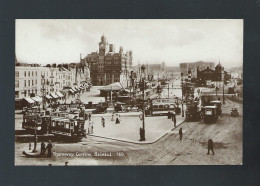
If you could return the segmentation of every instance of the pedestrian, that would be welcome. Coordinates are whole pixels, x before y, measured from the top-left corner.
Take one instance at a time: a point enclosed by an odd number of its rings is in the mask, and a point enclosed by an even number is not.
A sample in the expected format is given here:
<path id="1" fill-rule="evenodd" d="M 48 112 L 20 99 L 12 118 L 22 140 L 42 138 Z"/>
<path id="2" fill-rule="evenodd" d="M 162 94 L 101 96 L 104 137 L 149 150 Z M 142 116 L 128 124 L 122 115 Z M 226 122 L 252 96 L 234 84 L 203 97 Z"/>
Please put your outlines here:
<path id="1" fill-rule="evenodd" d="M 45 144 L 42 140 L 41 145 L 41 155 L 44 155 L 45 153 Z"/>
<path id="2" fill-rule="evenodd" d="M 51 144 L 51 140 L 49 140 L 49 142 L 47 146 L 48 153 L 48 157 L 51 157 L 52 153 L 51 155 L 51 150 L 53 147 L 52 142 Z"/>
<path id="3" fill-rule="evenodd" d="M 66 166 L 68 166 L 68 162 L 66 160 L 65 165 Z"/>
<path id="4" fill-rule="evenodd" d="M 91 121 L 91 114 L 89 114 L 89 121 Z"/>
<path id="5" fill-rule="evenodd" d="M 174 127 L 176 127 L 176 112 L 174 110 L 172 113 L 172 120 L 174 123 Z"/>
<path id="6" fill-rule="evenodd" d="M 105 120 L 102 116 L 101 118 L 101 122 L 104 129 L 105 126 Z"/>
<path id="7" fill-rule="evenodd" d="M 208 141 L 208 151 L 207 155 L 211 154 L 210 153 L 210 149 L 212 152 L 214 156 L 213 144 L 214 145 L 213 141 L 214 140 L 210 139 Z"/>
<path id="8" fill-rule="evenodd" d="M 114 124 L 120 124 L 120 121 L 118 117 L 116 119 L 116 123 Z"/>
<path id="9" fill-rule="evenodd" d="M 112 115 L 111 121 L 114 121 L 114 112 Z"/>
<path id="10" fill-rule="evenodd" d="M 140 127 L 139 132 L 140 136 L 140 140 L 138 141 L 142 141 L 143 139 L 143 132 L 142 127 Z"/>
<path id="11" fill-rule="evenodd" d="M 182 128 L 179 129 L 180 140 L 182 141 L 183 131 L 182 133 Z"/>
<path id="12" fill-rule="evenodd" d="M 29 142 L 29 150 L 31 150 L 31 142 Z"/>

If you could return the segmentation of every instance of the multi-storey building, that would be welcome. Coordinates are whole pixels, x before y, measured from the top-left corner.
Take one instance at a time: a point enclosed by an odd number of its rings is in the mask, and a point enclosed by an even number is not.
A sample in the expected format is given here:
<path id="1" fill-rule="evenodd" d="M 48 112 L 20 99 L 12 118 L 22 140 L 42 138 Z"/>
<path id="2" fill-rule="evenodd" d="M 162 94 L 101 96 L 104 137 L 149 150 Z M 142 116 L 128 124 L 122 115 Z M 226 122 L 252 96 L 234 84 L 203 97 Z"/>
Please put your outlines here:
<path id="1" fill-rule="evenodd" d="M 125 86 L 130 83 L 130 72 L 132 69 L 132 51 L 129 51 L 125 53 L 123 53 L 123 49 L 121 46 L 118 53 L 115 52 L 115 46 L 112 44 L 108 44 L 106 37 L 103 35 L 100 42 L 99 43 L 99 51 L 97 52 L 91 52 L 93 53 L 87 55 L 84 59 L 81 60 L 81 63 L 87 63 L 88 68 L 89 66 L 91 82 L 95 85 L 107 85 L 115 82 L 119 82 Z"/>
<path id="2" fill-rule="evenodd" d="M 41 95 L 41 73 L 46 73 L 44 74 L 50 73 L 48 68 L 42 67 L 38 67 L 20 66 L 16 66 L 15 69 L 15 98 L 16 98 L 20 99 L 25 97 Z"/>

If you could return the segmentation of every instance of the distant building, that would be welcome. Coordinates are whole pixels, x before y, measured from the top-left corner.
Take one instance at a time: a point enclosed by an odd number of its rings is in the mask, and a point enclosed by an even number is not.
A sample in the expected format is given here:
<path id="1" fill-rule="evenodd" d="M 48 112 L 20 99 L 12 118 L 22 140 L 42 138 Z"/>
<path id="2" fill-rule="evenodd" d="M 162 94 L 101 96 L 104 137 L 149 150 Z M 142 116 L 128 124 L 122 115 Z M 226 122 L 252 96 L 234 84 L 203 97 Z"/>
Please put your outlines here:
<path id="1" fill-rule="evenodd" d="M 197 69 L 198 67 L 200 71 L 208 68 L 209 69 L 214 70 L 215 66 L 215 63 L 213 62 L 208 62 L 198 61 L 198 62 L 182 63 L 180 63 L 180 68 L 181 74 L 182 72 L 184 76 L 188 76 L 188 72 L 190 68 L 193 77 L 196 77 L 197 75 Z"/>
<path id="2" fill-rule="evenodd" d="M 132 51 L 127 51 L 125 54 L 123 51 L 123 47 L 120 47 L 119 52 L 117 53 L 115 52 L 115 48 L 114 44 L 108 44 L 106 37 L 103 34 L 99 43 L 99 51 L 97 52 L 91 52 L 93 53 L 87 55 L 84 59 L 81 60 L 81 63 L 85 63 L 88 67 L 89 66 L 91 82 L 95 85 L 107 85 L 115 82 L 119 82 L 123 85 L 126 86 L 130 84 L 130 72 L 132 69 L 132 59 L 133 61 Z"/>
<path id="3" fill-rule="evenodd" d="M 202 70 L 201 71 L 198 65 L 197 70 L 197 83 L 201 85 L 206 85 L 208 83 L 213 83 L 217 85 L 215 86 L 220 86 L 224 80 L 230 79 L 230 74 L 228 74 L 225 70 L 224 72 L 224 67 L 219 63 L 215 68 L 215 70 L 213 70 L 208 67 L 206 69 Z"/>

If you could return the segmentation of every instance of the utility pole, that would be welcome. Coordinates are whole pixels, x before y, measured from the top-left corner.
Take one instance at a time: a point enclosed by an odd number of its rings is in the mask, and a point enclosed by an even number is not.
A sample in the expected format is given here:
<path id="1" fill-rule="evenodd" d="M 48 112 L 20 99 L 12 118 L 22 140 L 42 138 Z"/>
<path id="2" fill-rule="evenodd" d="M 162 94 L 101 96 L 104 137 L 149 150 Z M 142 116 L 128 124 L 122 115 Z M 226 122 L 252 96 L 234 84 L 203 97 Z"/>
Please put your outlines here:
<path id="1" fill-rule="evenodd" d="M 143 121 L 142 119 L 142 133 L 139 135 L 141 135 L 140 138 L 141 136 L 140 140 L 142 141 L 145 141 L 145 102 L 144 87 L 145 89 L 144 81 L 145 77 L 144 79 L 145 67 L 143 64 L 141 68 L 142 72 L 142 76 L 143 74 L 142 80 L 143 84 L 142 82 L 143 89 L 142 92 L 143 96 L 142 94 L 143 99 L 143 103 L 142 108 L 143 106 L 142 110 L 143 110 L 142 117 Z"/>
<path id="2" fill-rule="evenodd" d="M 170 82 L 168 79 L 168 100 L 170 97 L 170 86 L 169 88 L 170 84 L 169 86 Z"/>
<path id="3" fill-rule="evenodd" d="M 181 77 L 182 91 L 182 117 L 184 117 L 184 113 L 183 102 L 183 73 L 181 73 Z"/>
<path id="4" fill-rule="evenodd" d="M 225 104 L 225 100 L 224 91 L 224 79 L 225 75 L 223 70 L 223 75 L 224 73 L 223 78 L 223 104 Z"/>

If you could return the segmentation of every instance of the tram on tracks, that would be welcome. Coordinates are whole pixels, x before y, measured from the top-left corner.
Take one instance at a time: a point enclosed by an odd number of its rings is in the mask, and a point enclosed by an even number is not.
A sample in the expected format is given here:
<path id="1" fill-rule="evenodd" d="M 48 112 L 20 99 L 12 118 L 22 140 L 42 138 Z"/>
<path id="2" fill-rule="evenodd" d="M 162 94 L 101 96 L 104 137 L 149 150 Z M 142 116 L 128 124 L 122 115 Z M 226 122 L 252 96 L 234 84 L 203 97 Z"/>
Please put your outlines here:
<path id="1" fill-rule="evenodd" d="M 28 110 L 24 113 L 23 117 L 22 128 L 25 129 L 29 132 L 35 132 L 38 134 L 54 134 L 55 136 L 59 136 L 65 139 L 78 140 L 84 137 L 86 137 L 86 131 L 84 127 L 85 122 L 85 118 L 81 113 L 77 113 L 61 112 L 60 111 L 54 112 L 44 111 Z"/>
<path id="2" fill-rule="evenodd" d="M 162 98 L 160 99 L 155 99 L 150 101 L 146 107 L 145 111 L 145 115 L 147 116 L 164 115 L 168 115 L 169 112 L 174 111 L 177 109 L 175 102 L 175 100 L 173 99 Z"/>

